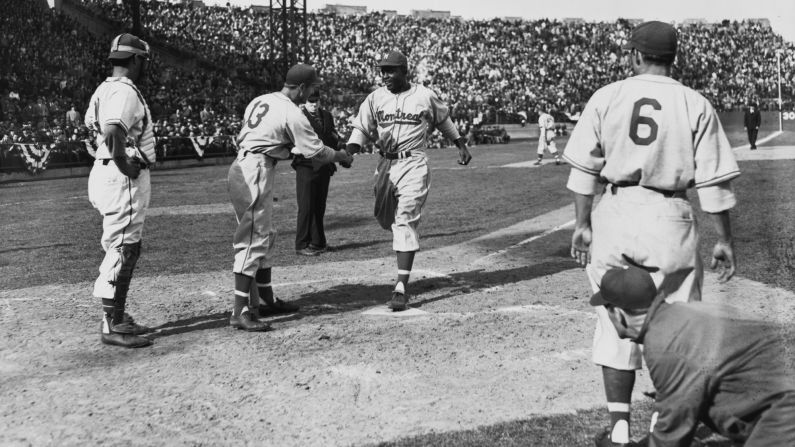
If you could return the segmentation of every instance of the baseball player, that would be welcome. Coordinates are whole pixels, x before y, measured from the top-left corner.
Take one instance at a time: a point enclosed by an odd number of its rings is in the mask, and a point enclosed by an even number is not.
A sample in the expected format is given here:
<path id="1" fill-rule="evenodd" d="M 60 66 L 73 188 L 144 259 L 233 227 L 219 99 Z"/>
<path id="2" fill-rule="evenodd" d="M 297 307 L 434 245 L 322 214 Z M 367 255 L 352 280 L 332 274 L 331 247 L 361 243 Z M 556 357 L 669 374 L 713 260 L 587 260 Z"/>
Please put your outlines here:
<path id="1" fill-rule="evenodd" d="M 562 162 L 554 140 L 555 134 L 554 126 L 555 122 L 554 117 L 548 113 L 542 112 L 539 116 L 538 122 L 539 128 L 539 137 L 537 151 L 538 158 L 534 165 L 538 166 L 541 165 L 545 150 L 548 150 L 550 154 L 554 156 L 555 164 L 558 165 Z"/>
<path id="2" fill-rule="evenodd" d="M 792 357 L 786 358 L 788 347 L 783 336 L 785 328 L 744 315 L 741 310 L 727 305 L 697 302 L 666 303 L 664 299 L 654 300 L 663 279 L 655 270 L 651 272 L 632 263 L 627 267 L 608 270 L 601 279 L 600 291 L 591 298 L 591 305 L 603 307 L 618 335 L 644 344 L 643 355 L 656 391 L 656 399 L 648 443 L 651 447 L 668 446 L 689 447 L 700 421 L 718 433 L 746 446 L 795 446 L 795 374 Z"/>
<path id="3" fill-rule="evenodd" d="M 97 149 L 94 164 L 89 176 L 88 193 L 90 202 L 103 216 L 103 231 L 101 243 L 106 254 L 99 268 L 99 275 L 94 286 L 93 296 L 101 299 L 104 312 L 101 331 L 101 343 L 131 348 L 149 346 L 152 340 L 141 336 L 150 330 L 136 323 L 125 311 L 127 295 L 133 271 L 140 254 L 143 225 L 151 194 L 149 168 L 155 161 L 155 142 L 150 111 L 135 82 L 141 82 L 145 77 L 149 56 L 149 47 L 146 42 L 131 34 L 121 34 L 113 39 L 109 56 L 113 69 L 112 74 L 94 91 L 85 115 L 85 124 L 95 134 Z"/>
<path id="4" fill-rule="evenodd" d="M 419 235 L 417 230 L 421 217 L 421 210 L 428 194 L 430 183 L 430 173 L 425 152 L 428 135 L 435 129 L 439 129 L 445 137 L 455 142 L 459 152 L 459 164 L 466 165 L 471 159 L 466 143 L 449 117 L 449 109 L 431 89 L 408 82 L 408 65 L 406 56 L 398 51 L 392 51 L 378 63 L 385 85 L 371 93 L 360 106 L 346 149 L 350 154 L 355 154 L 369 141 L 375 141 L 381 155 L 376 174 L 376 205 L 375 214 L 383 228 L 392 230 L 393 236 L 393 248 L 397 255 L 397 280 L 388 305 L 394 312 L 407 309 L 408 297 L 406 289 L 413 264 L 415 254 L 419 249 Z"/>
<path id="5" fill-rule="evenodd" d="M 671 25 L 653 21 L 640 24 L 632 32 L 624 48 L 630 51 L 628 60 L 635 75 L 601 88 L 591 97 L 571 135 L 563 156 L 572 167 L 567 186 L 575 194 L 576 222 L 572 238 L 571 256 L 586 268 L 594 292 L 607 269 L 625 265 L 624 254 L 644 265 L 659 268 L 661 293 L 668 302 L 700 300 L 703 273 L 698 248 L 695 217 L 685 190 L 695 187 L 703 210 L 711 215 L 718 237 L 712 252 L 712 268 L 721 267 L 720 280 L 725 281 L 733 276 L 735 268 L 729 210 L 737 203 L 729 182 L 740 174 L 733 152 L 714 109 L 703 96 L 669 77 L 677 48 L 677 33 Z M 636 369 L 641 368 L 641 351 L 636 343 L 619 339 L 604 309 L 597 307 L 598 320 L 594 338 L 593 361 L 602 367 L 611 425 L 610 441 L 616 446 L 628 442 L 630 403 Z M 591 218 L 594 196 L 603 192 L 602 197 Z"/>
<path id="6" fill-rule="evenodd" d="M 340 162 L 348 164 L 353 160 L 346 152 L 326 147 L 313 130 L 311 125 L 298 106 L 312 94 L 320 80 L 314 67 L 304 64 L 296 64 L 288 70 L 283 88 L 278 92 L 266 94 L 253 99 L 246 108 L 242 127 L 237 139 L 239 149 L 237 158 L 231 165 L 228 175 L 228 187 L 238 224 L 233 243 L 235 253 L 233 270 L 235 279 L 234 304 L 230 325 L 247 331 L 263 331 L 271 329 L 267 323 L 258 319 L 261 298 L 270 312 L 294 312 L 298 307 L 274 298 L 271 285 L 272 249 L 275 242 L 276 232 L 272 225 L 273 194 L 276 162 L 290 158 L 290 153 L 299 154 L 318 163 Z M 253 285 L 257 291 L 251 294 Z"/>

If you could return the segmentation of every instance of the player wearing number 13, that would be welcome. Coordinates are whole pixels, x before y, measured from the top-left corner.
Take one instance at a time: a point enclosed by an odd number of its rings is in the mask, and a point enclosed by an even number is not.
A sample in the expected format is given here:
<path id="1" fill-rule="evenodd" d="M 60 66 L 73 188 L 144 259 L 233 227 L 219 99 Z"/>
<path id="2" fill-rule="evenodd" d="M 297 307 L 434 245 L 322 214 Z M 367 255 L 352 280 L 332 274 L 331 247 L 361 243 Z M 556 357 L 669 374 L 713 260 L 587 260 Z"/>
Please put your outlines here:
<path id="1" fill-rule="evenodd" d="M 271 285 L 272 250 L 275 240 L 276 232 L 272 225 L 273 195 L 275 176 L 275 166 L 278 160 L 287 160 L 292 152 L 322 164 L 338 162 L 349 164 L 353 159 L 344 151 L 337 151 L 324 145 L 298 106 L 310 97 L 320 82 L 315 68 L 305 64 L 296 64 L 287 72 L 284 86 L 281 91 L 260 96 L 251 101 L 245 110 L 243 126 L 237 139 L 239 149 L 237 158 L 231 165 L 228 176 L 229 192 L 238 223 L 233 242 L 235 253 L 233 270 L 235 277 L 234 305 L 230 323 L 234 327 L 248 331 L 262 331 L 270 329 L 265 322 L 258 320 L 260 303 L 257 294 L 265 303 L 271 312 L 281 312 L 298 310 L 296 306 L 274 298 Z M 255 293 L 251 295 L 252 287 L 256 287 Z"/>
<path id="2" fill-rule="evenodd" d="M 658 270 L 659 293 L 667 302 L 700 300 L 702 273 L 694 215 L 685 190 L 695 187 L 703 210 L 712 216 L 718 237 L 712 252 L 712 267 L 721 267 L 721 280 L 729 280 L 735 270 L 729 211 L 737 203 L 729 183 L 740 174 L 733 152 L 713 107 L 704 97 L 670 77 L 677 46 L 677 32 L 671 25 L 660 22 L 646 22 L 635 27 L 625 47 L 634 76 L 601 88 L 591 97 L 567 144 L 563 157 L 572 167 L 567 186 L 575 193 L 576 223 L 572 239 L 571 255 L 585 268 L 595 293 L 606 270 L 627 265 L 627 257 Z M 602 369 L 612 429 L 604 445 L 620 445 L 629 442 L 629 407 L 636 369 L 641 367 L 641 352 L 637 344 L 619 338 L 605 311 L 596 307 L 599 316 L 594 337 L 593 359 Z M 590 217 L 594 196 L 603 192 L 602 199 Z"/>

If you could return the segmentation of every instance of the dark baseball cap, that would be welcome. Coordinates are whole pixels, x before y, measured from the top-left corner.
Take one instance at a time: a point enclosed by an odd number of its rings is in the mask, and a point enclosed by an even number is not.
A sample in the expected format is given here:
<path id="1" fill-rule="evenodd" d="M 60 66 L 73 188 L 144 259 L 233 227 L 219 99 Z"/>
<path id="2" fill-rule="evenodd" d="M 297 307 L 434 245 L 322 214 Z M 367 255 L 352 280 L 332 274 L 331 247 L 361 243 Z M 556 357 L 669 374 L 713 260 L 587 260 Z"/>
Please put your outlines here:
<path id="1" fill-rule="evenodd" d="M 630 265 L 625 268 L 614 268 L 607 271 L 602 278 L 599 292 L 593 295 L 590 301 L 591 305 L 596 306 L 610 304 L 623 309 L 644 309 L 649 308 L 656 296 L 657 289 L 649 272 L 636 266 Z"/>
<path id="2" fill-rule="evenodd" d="M 388 53 L 378 64 L 379 67 L 390 66 L 407 66 L 408 64 L 406 56 L 399 51 L 393 50 Z"/>
<path id="3" fill-rule="evenodd" d="M 650 21 L 642 23 L 634 28 L 627 43 L 622 46 L 623 49 L 628 50 L 635 49 L 642 53 L 652 55 L 665 57 L 670 56 L 675 56 L 677 49 L 677 32 L 673 26 L 667 23 L 656 21 Z"/>
<path id="4" fill-rule="evenodd" d="M 150 53 L 150 48 L 148 43 L 134 35 L 128 33 L 124 33 L 115 37 L 112 42 L 110 52 L 108 59 L 125 59 L 135 55 L 140 55 L 148 58 Z"/>
<path id="5" fill-rule="evenodd" d="M 286 75 L 284 84 L 287 86 L 294 87 L 298 86 L 302 84 L 309 85 L 317 85 L 322 83 L 322 81 L 319 77 L 317 70 L 313 66 L 302 63 L 298 63 L 291 67 L 288 71 Z"/>
<path id="6" fill-rule="evenodd" d="M 307 99 L 308 102 L 318 102 L 320 98 L 320 93 L 319 89 L 317 89 L 313 91 L 313 92 Z"/>

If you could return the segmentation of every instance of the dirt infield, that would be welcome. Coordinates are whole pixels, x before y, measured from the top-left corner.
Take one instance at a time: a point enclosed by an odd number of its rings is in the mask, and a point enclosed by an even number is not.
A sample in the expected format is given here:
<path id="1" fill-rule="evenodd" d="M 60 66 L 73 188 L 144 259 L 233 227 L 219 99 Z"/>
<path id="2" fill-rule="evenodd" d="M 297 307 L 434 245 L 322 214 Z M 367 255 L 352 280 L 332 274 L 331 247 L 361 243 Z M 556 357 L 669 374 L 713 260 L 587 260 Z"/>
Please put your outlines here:
<path id="1" fill-rule="evenodd" d="M 359 445 L 425 433 L 456 430 L 544 414 L 564 413 L 603 405 L 600 376 L 589 360 L 589 342 L 594 318 L 587 304 L 585 275 L 561 254 L 557 259 L 539 259 L 540 244 L 564 244 L 569 232 L 548 232 L 570 220 L 572 209 L 566 207 L 464 243 L 420 253 L 413 273 L 413 316 L 367 314 L 382 308 L 393 273 L 392 258 L 317 264 L 274 269 L 276 294 L 304 306 L 300 314 L 271 319 L 276 330 L 265 334 L 246 334 L 227 327 L 230 284 L 228 271 L 136 278 L 131 291 L 133 312 L 140 321 L 158 326 L 154 348 L 126 352 L 98 344 L 98 320 L 94 303 L 86 298 L 90 283 L 0 291 L 5 355 L 0 363 L 5 409 L 0 419 L 2 445 L 265 445 L 280 446 Z M 728 302 L 753 292 L 763 305 L 756 309 L 763 317 L 791 321 L 795 314 L 794 294 L 741 279 L 718 287 L 709 275 L 705 295 Z M 644 372 L 636 389 L 638 400 L 650 387 Z M 33 303 L 58 303 L 46 312 L 30 312 Z"/>

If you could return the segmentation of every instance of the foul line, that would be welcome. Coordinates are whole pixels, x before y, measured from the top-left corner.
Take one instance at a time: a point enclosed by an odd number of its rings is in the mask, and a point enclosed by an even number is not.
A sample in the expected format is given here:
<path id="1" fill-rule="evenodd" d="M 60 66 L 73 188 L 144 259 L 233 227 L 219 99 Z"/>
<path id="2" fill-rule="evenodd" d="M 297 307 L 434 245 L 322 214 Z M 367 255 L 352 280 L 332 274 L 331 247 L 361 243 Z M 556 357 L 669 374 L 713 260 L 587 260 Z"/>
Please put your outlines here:
<path id="1" fill-rule="evenodd" d="M 761 139 L 757 140 L 757 144 L 762 144 L 767 142 L 777 137 L 784 133 L 781 131 L 776 131 L 771 134 Z M 748 149 L 750 148 L 750 144 L 747 144 L 733 148 L 735 150 L 744 149 Z"/>
<path id="2" fill-rule="evenodd" d="M 571 219 L 570 221 L 547 230 L 540 234 L 533 236 L 508 247 L 495 252 L 477 259 L 472 264 L 477 264 L 496 256 L 502 255 L 513 249 L 515 249 L 560 230 L 564 229 L 573 228 L 576 221 Z"/>

